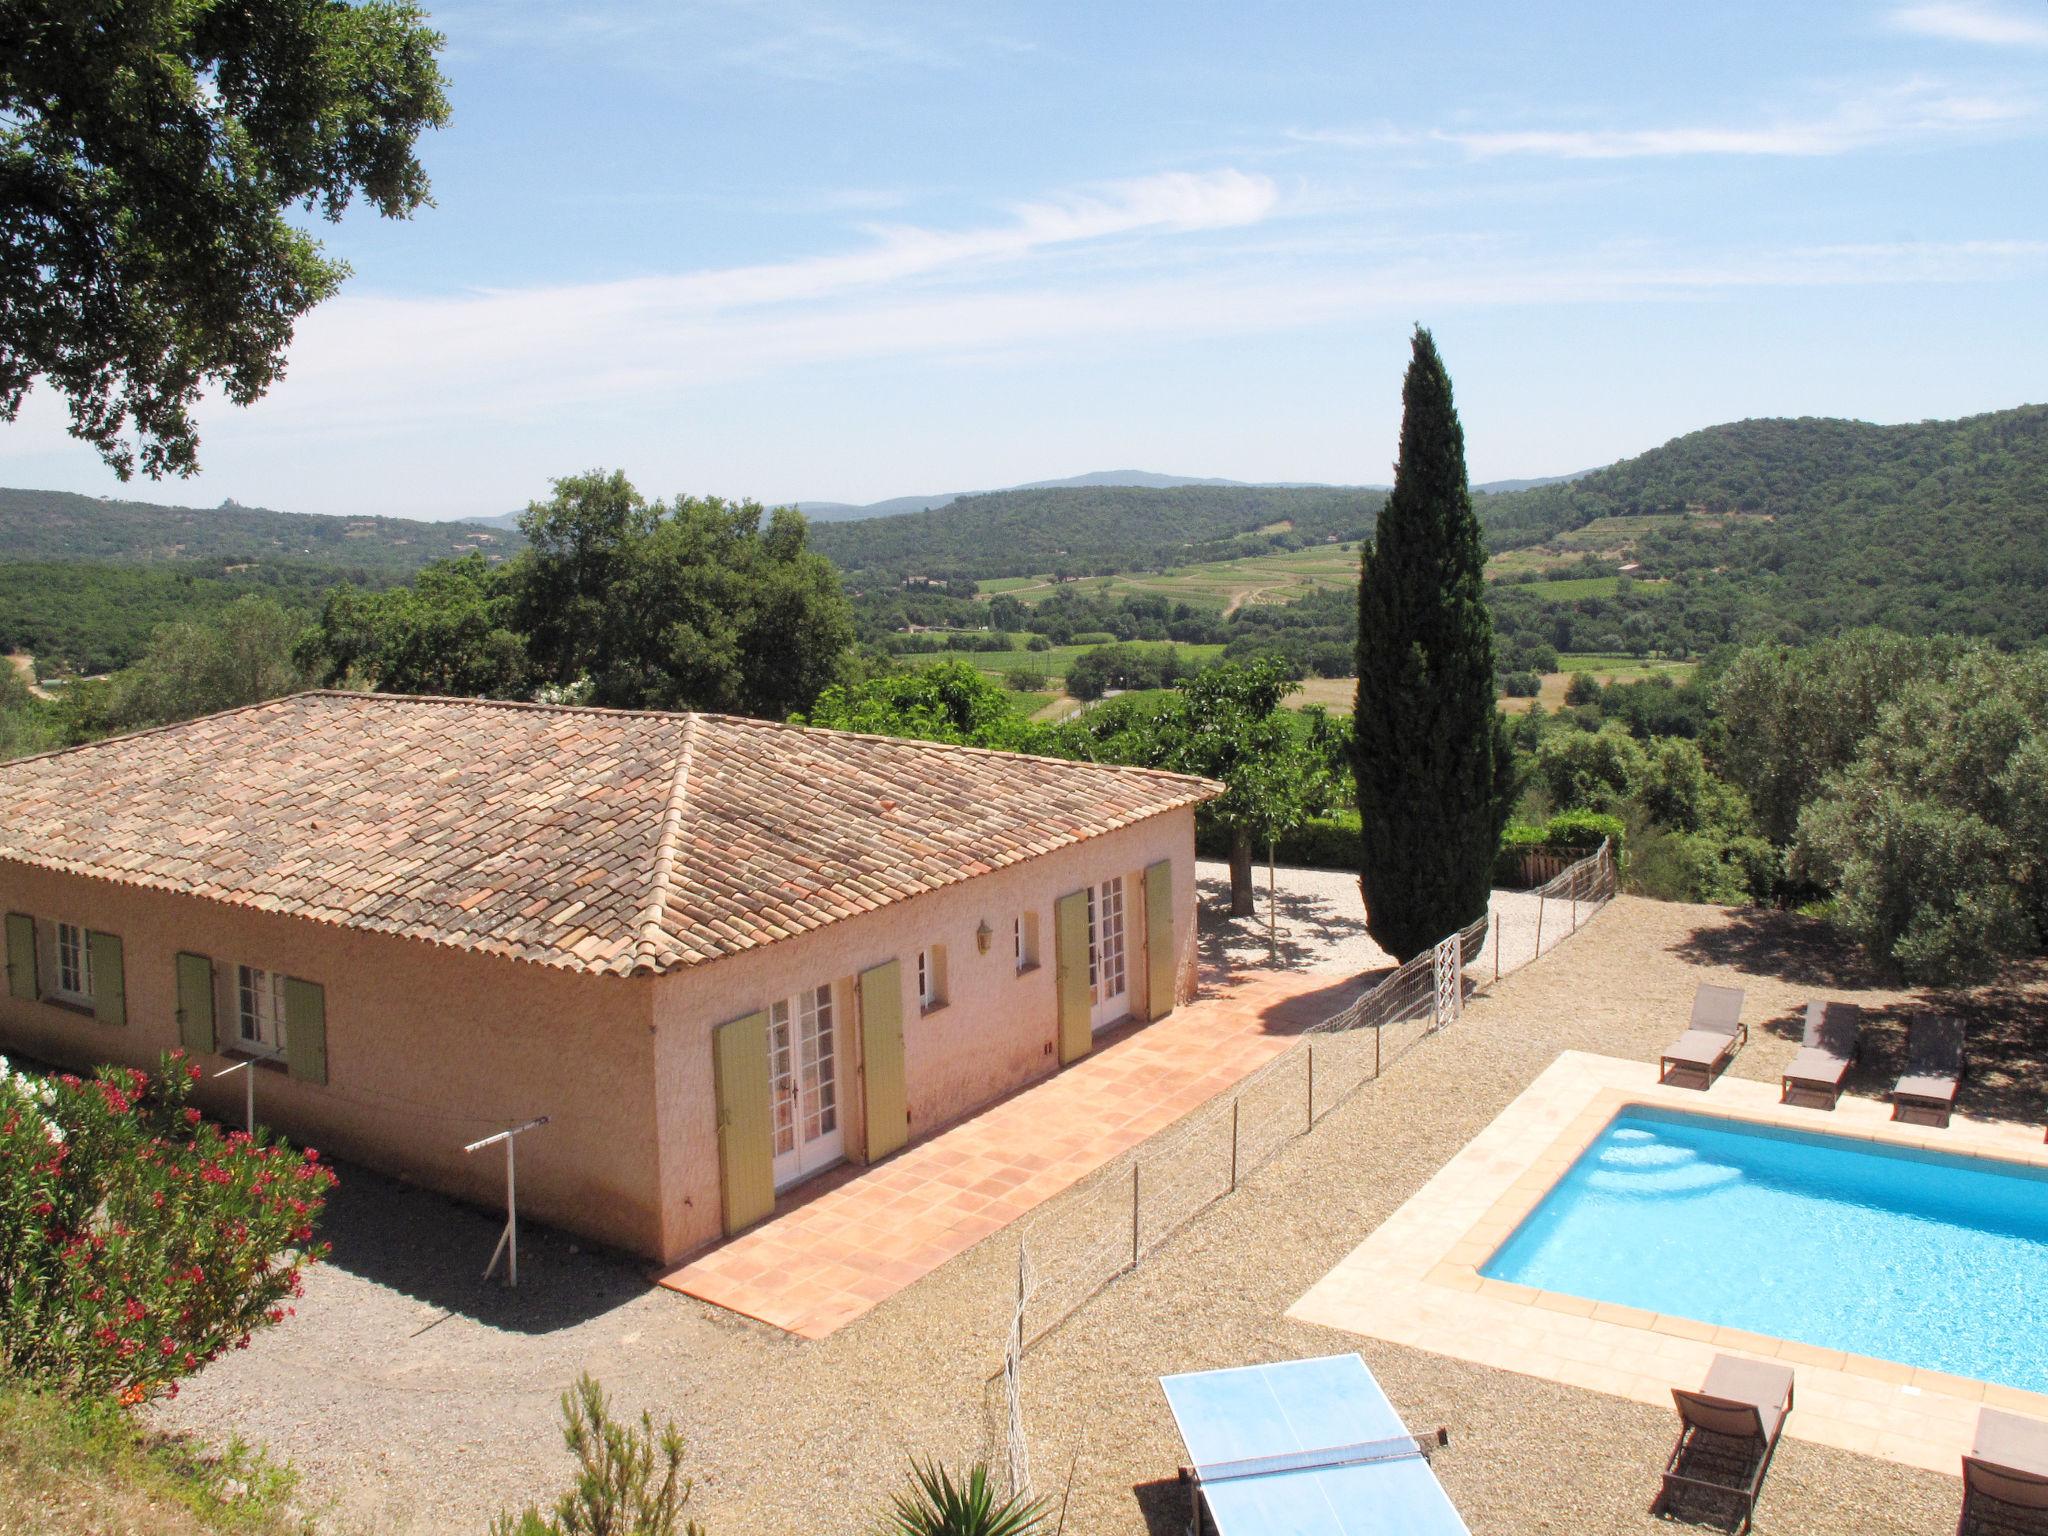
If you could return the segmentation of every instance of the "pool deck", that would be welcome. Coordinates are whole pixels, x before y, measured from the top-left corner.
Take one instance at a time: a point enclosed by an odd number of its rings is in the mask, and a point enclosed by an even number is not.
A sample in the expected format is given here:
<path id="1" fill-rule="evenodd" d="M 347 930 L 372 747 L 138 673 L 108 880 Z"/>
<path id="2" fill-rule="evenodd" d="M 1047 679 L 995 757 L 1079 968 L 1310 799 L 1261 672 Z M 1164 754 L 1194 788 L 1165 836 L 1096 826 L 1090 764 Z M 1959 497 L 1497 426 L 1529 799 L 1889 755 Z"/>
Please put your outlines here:
<path id="1" fill-rule="evenodd" d="M 1782 1105 L 1775 1084 L 1724 1076 L 1707 1092 L 1662 1086 L 1653 1064 L 1567 1050 L 1409 1200 L 1289 1309 L 1287 1316 L 1475 1363 L 1669 1408 L 1673 1386 L 1698 1386 L 1716 1352 L 1780 1361 L 1796 1369 L 1796 1402 L 1784 1431 L 1790 1437 L 1952 1475 L 1970 1446 L 1979 1409 L 1988 1405 L 2048 1420 L 2048 1395 L 1483 1277 L 1478 1269 L 1625 1105 L 1648 1105 L 1848 1137 L 2048 1167 L 2048 1148 L 2033 1127 L 1958 1117 L 1944 1130 L 1894 1124 L 1882 1102 L 1845 1096 L 1833 1112 Z"/>

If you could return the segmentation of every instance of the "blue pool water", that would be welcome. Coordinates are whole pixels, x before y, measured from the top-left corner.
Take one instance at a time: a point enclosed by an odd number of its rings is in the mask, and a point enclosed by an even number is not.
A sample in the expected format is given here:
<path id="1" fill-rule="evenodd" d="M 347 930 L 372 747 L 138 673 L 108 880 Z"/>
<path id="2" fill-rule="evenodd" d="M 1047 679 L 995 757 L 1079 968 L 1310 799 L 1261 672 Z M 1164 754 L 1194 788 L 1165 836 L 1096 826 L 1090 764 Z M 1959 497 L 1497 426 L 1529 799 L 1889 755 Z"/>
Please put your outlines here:
<path id="1" fill-rule="evenodd" d="M 1479 1272 L 1489 1277 L 2038 1391 L 2048 1391 L 2048 1174 L 2010 1163 L 1889 1147 L 1840 1137 L 1748 1125 L 1726 1119 L 1638 1107 L 1621 1112 Z"/>

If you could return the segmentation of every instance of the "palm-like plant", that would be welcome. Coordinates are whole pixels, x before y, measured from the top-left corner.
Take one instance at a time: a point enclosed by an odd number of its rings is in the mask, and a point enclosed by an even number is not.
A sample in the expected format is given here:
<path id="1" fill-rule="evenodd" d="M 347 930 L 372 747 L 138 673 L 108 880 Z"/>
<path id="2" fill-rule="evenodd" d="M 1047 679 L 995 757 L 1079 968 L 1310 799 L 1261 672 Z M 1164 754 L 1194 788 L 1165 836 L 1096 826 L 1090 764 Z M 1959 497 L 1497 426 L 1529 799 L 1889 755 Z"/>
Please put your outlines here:
<path id="1" fill-rule="evenodd" d="M 949 1472 L 937 1462 L 912 1460 L 912 1488 L 892 1496 L 892 1509 L 878 1529 L 877 1536 L 1046 1536 L 1051 1517 L 1046 1502 L 1017 1495 L 998 1499 L 986 1463 L 974 1463 L 964 1483 L 956 1483 Z"/>

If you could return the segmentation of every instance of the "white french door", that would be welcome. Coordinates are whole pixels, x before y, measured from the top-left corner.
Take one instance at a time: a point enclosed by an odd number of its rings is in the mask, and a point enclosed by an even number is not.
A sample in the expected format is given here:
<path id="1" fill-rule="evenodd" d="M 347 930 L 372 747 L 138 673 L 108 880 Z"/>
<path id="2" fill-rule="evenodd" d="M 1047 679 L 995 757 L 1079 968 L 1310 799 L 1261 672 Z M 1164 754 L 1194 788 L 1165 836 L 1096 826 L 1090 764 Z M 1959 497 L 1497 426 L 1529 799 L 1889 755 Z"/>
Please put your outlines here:
<path id="1" fill-rule="evenodd" d="M 774 1142 L 774 1183 L 779 1190 L 842 1159 L 843 1137 L 837 1102 L 837 1041 L 830 985 L 805 990 L 792 999 L 771 1005 L 767 1034 L 770 1063 Z"/>
<path id="2" fill-rule="evenodd" d="M 1091 1025 L 1097 1032 L 1124 1019 L 1129 1014 L 1124 881 L 1119 875 L 1087 889 L 1091 1002 Z"/>

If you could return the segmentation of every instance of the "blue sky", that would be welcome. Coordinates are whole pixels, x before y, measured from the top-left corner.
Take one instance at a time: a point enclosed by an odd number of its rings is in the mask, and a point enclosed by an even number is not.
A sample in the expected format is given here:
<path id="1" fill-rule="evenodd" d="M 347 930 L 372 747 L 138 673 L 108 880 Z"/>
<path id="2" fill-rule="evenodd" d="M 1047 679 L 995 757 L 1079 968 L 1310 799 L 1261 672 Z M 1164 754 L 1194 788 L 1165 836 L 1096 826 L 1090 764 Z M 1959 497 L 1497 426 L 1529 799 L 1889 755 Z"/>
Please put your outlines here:
<path id="1" fill-rule="evenodd" d="M 143 499 L 422 516 L 494 514 L 545 494 L 550 476 L 620 466 L 646 493 L 861 500 L 1129 467 L 1247 479 L 1382 481 L 1389 475 L 1409 326 L 1430 324 L 1454 373 L 1475 479 L 1568 472 L 1743 415 L 1816 414 L 1894 421 L 1966 414 L 2048 397 L 2048 0 L 1814 0 L 1804 4 L 1480 3 L 927 3 L 452 0 L 437 7 L 455 118 L 422 145 L 438 204 L 405 224 L 352 215 L 325 238 L 356 270 L 344 293 L 302 323 L 286 380 L 254 408 L 206 407 L 201 479 L 130 486 Z M 0 429 L 0 483 L 105 492 L 118 488 L 39 389 L 17 425 Z"/>

